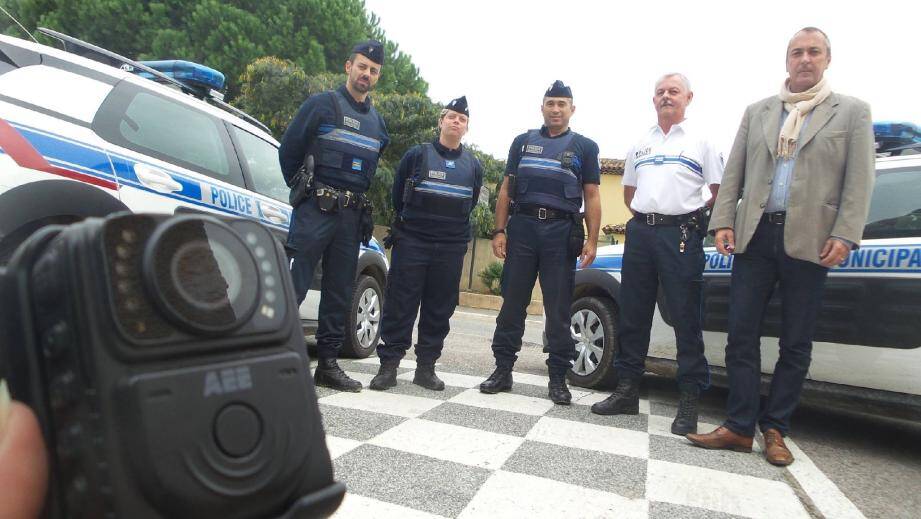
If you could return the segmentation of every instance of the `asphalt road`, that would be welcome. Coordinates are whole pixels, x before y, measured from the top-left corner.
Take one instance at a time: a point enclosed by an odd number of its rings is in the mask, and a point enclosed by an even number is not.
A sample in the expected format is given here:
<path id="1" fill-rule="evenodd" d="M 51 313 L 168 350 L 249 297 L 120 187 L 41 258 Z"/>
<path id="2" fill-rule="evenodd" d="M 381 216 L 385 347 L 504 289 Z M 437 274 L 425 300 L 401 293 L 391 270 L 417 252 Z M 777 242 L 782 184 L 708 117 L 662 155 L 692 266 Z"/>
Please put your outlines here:
<path id="1" fill-rule="evenodd" d="M 921 424 L 896 421 L 878 417 L 853 415 L 820 406 L 801 406 L 794 419 L 792 437 L 797 444 L 852 503 L 868 518 L 921 518 Z M 439 369 L 461 373 L 489 373 L 493 365 L 490 342 L 495 325 L 495 312 L 459 307 L 454 316 Z M 540 345 L 543 322 L 541 316 L 528 316 L 523 347 L 515 369 L 520 372 L 546 375 L 545 358 Z M 706 392 L 702 400 L 701 420 L 717 424 L 723 418 L 726 390 L 715 388 Z M 677 403 L 677 391 L 672 381 L 648 374 L 644 380 L 644 391 L 655 394 L 657 399 Z"/>

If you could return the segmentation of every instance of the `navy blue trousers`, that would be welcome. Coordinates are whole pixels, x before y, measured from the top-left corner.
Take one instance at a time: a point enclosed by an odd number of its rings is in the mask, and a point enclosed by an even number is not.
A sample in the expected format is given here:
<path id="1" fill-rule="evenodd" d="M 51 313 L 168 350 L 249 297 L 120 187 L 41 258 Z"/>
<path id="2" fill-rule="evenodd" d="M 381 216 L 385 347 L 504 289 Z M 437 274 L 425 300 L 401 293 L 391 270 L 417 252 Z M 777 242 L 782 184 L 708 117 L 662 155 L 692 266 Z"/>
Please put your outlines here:
<path id="1" fill-rule="evenodd" d="M 419 317 L 417 341 L 415 348 L 417 365 L 433 364 L 441 355 L 446 337 L 450 329 L 450 320 L 458 303 L 459 287 L 464 258 L 467 248 L 467 243 L 442 243 L 419 239 L 403 231 L 397 238 L 393 246 L 387 284 L 387 295 L 382 312 L 381 329 L 382 342 L 376 350 L 382 362 L 396 362 L 403 358 L 412 341 L 412 329 L 418 312 Z"/>
<path id="2" fill-rule="evenodd" d="M 286 247 L 292 260 L 291 271 L 298 307 L 303 302 L 312 283 L 316 267 L 322 259 L 322 273 L 321 296 L 318 317 L 318 329 L 316 334 L 318 358 L 336 358 L 341 347 L 353 292 L 359 251 L 359 236 L 360 210 L 356 208 L 341 209 L 331 214 L 319 212 L 316 198 L 312 196 L 295 207 L 290 227 Z"/>
<path id="3" fill-rule="evenodd" d="M 791 417 L 798 403 L 811 360 L 812 340 L 824 290 L 828 269 L 817 264 L 792 258 L 785 253 L 783 243 L 784 224 L 776 225 L 762 219 L 745 253 L 735 255 L 733 260 L 729 307 L 728 342 L 726 349 L 726 364 L 729 381 L 726 427 L 740 435 L 753 436 L 757 420 L 762 430 L 776 429 L 786 436 L 789 430 Z M 760 339 L 764 314 L 776 284 L 779 288 L 782 306 L 781 315 L 782 320 L 779 358 L 775 366 L 768 397 L 759 414 L 761 371 Z"/>
<path id="4" fill-rule="evenodd" d="M 549 353 L 547 364 L 550 375 L 564 375 L 571 367 L 576 355 L 575 343 L 570 330 L 570 309 L 574 285 L 575 259 L 568 250 L 572 221 L 567 219 L 541 221 L 534 217 L 513 214 L 507 225 L 507 252 L 502 275 L 502 290 L 503 302 L 498 316 L 492 346 L 497 367 L 512 368 L 521 347 L 527 313 L 535 280 L 539 277 L 545 312 L 545 324 Z"/>
<path id="5" fill-rule="evenodd" d="M 704 258 L 703 247 L 703 233 L 693 228 L 689 228 L 685 251 L 680 252 L 681 229 L 677 226 L 649 226 L 634 217 L 627 225 L 621 280 L 618 337 L 618 350 L 613 363 L 619 377 L 639 379 L 644 372 L 659 284 L 664 290 L 666 307 L 675 331 L 678 368 L 677 377 L 678 383 L 697 383 L 703 390 L 709 386 L 709 367 L 705 357 L 702 333 L 703 281 Z"/>

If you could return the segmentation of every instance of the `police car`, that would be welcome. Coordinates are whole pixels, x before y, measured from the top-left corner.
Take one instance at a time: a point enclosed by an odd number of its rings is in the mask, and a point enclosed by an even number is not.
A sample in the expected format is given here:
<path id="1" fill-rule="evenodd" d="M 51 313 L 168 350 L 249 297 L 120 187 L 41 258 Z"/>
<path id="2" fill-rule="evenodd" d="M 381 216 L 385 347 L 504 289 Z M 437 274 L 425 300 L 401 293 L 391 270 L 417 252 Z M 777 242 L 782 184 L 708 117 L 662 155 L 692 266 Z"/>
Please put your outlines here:
<path id="1" fill-rule="evenodd" d="M 907 153 L 921 146 L 910 139 L 884 145 L 889 156 L 876 160 L 876 181 L 867 223 L 860 248 L 852 252 L 846 263 L 829 272 L 803 399 L 820 398 L 823 404 L 921 421 L 921 239 L 921 155 Z M 571 331 L 579 357 L 569 375 L 575 385 L 590 387 L 611 385 L 615 377 L 611 362 L 617 348 L 616 329 L 620 293 L 623 244 L 600 248 L 595 262 L 590 268 L 578 271 L 572 309 Z M 704 339 L 715 385 L 725 385 L 725 348 L 727 340 L 729 285 L 732 258 L 718 254 L 710 238 L 705 249 Z M 677 369 L 674 332 L 660 292 L 650 343 L 647 371 L 673 378 Z M 771 374 L 778 357 L 780 324 L 779 298 L 774 294 L 763 324 L 762 353 L 762 374 Z M 881 123 L 875 126 L 878 144 L 894 133 L 909 135 L 904 124 Z"/>
<path id="2" fill-rule="evenodd" d="M 261 123 L 222 101 L 223 74 L 198 64 L 178 61 L 140 63 L 54 31 L 38 29 L 63 43 L 65 51 L 0 34 L 0 265 L 5 263 L 17 245 L 42 225 L 70 223 L 91 216 L 101 216 L 120 211 L 168 213 L 198 211 L 255 219 L 271 229 L 284 243 L 292 213 L 277 156 L 278 143 Z M 388 263 L 379 243 L 375 240 L 361 249 L 351 319 L 352 332 L 342 347 L 345 355 L 365 357 L 374 352 L 379 336 L 379 322 Z M 307 333 L 316 327 L 319 279 L 315 279 L 311 292 L 299 311 Z"/>

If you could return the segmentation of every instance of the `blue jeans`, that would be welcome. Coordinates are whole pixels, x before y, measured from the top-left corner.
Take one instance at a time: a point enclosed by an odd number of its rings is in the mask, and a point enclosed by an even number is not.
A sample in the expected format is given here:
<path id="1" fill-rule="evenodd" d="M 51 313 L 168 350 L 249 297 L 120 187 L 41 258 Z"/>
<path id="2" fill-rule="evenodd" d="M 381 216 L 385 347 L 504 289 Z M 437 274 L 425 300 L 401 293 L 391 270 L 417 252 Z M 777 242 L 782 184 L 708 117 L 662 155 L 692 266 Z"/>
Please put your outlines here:
<path id="1" fill-rule="evenodd" d="M 812 342 L 828 269 L 817 264 L 789 257 L 783 249 L 784 225 L 771 224 L 763 218 L 745 252 L 734 256 L 730 289 L 728 336 L 726 360 L 729 382 L 726 427 L 739 435 L 754 436 L 756 420 L 762 430 L 777 429 L 785 436 L 789 430 L 791 417 L 798 403 L 811 360 Z M 779 358 L 775 366 L 768 396 L 759 414 L 761 373 L 760 340 L 763 317 L 775 286 L 779 286 L 781 301 L 781 329 Z"/>
<path id="2" fill-rule="evenodd" d="M 377 348 L 378 355 L 382 362 L 401 360 L 411 345 L 413 324 L 419 312 L 418 337 L 415 349 L 418 365 L 433 364 L 441 355 L 445 339 L 450 329 L 450 320 L 458 303 L 459 285 L 467 243 L 440 243 L 419 239 L 403 231 L 397 237 L 393 247 L 381 324 L 382 343 Z"/>
<path id="3" fill-rule="evenodd" d="M 541 221 L 534 217 L 513 214 L 507 225 L 507 252 L 501 280 L 503 301 L 496 323 L 492 347 L 497 367 L 512 368 L 521 347 L 527 311 L 535 281 L 539 277 L 543 297 L 549 357 L 547 363 L 550 375 L 564 375 L 571 367 L 576 355 L 575 344 L 570 331 L 570 310 L 574 285 L 575 258 L 570 255 L 568 248 L 572 221 L 567 219 Z"/>
<path id="4" fill-rule="evenodd" d="M 323 213 L 318 209 L 316 198 L 312 196 L 295 207 L 288 236 L 286 248 L 292 260 L 291 272 L 298 306 L 303 302 L 311 285 L 317 264 L 322 260 L 323 272 L 316 338 L 317 342 L 317 355 L 321 358 L 337 358 L 344 336 L 344 330 L 350 308 L 356 273 L 359 248 L 359 236 L 360 210 L 356 208 L 340 209 L 334 213 Z"/>
<path id="5" fill-rule="evenodd" d="M 703 390 L 709 386 L 709 367 L 705 355 L 702 334 L 703 279 L 704 259 L 702 233 L 695 228 L 689 229 L 684 252 L 680 250 L 681 229 L 677 226 L 649 226 L 635 217 L 628 221 L 622 271 L 618 328 L 618 350 L 613 363 L 619 377 L 637 379 L 644 374 L 646 357 L 648 353 L 651 327 L 660 283 L 664 290 L 666 307 L 675 331 L 678 367 L 677 382 L 697 384 Z"/>

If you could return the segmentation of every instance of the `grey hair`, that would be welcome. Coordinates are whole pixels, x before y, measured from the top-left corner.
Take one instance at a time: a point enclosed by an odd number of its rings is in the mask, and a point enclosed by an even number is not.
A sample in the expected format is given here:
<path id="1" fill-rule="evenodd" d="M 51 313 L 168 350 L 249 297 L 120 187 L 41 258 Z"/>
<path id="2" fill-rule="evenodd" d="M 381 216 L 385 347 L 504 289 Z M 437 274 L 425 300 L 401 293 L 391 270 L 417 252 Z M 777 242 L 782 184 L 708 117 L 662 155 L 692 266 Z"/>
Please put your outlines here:
<path id="1" fill-rule="evenodd" d="M 788 44 L 788 52 L 789 50 L 790 44 L 797 34 L 804 33 L 818 33 L 822 35 L 825 40 L 827 53 L 831 57 L 831 52 L 830 39 L 826 33 L 822 30 L 816 27 L 808 26 L 801 29 L 795 33 Z"/>
<path id="2" fill-rule="evenodd" d="M 686 90 L 689 92 L 691 91 L 691 87 L 690 82 L 686 76 L 680 73 L 675 72 L 665 74 L 658 79 L 655 84 L 655 89 L 662 82 L 666 79 L 672 77 L 677 77 L 683 84 Z"/>

